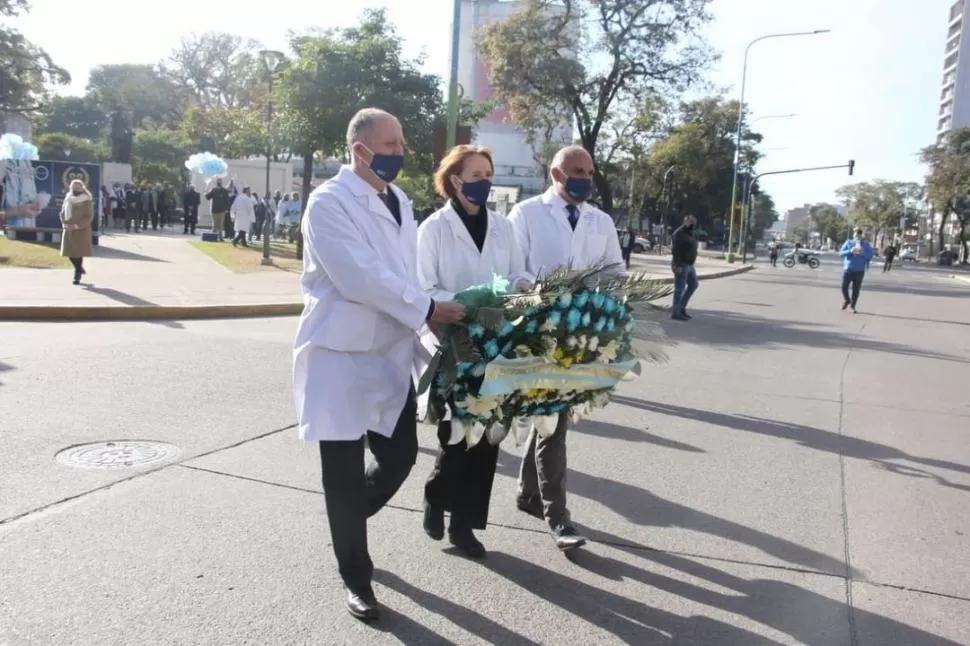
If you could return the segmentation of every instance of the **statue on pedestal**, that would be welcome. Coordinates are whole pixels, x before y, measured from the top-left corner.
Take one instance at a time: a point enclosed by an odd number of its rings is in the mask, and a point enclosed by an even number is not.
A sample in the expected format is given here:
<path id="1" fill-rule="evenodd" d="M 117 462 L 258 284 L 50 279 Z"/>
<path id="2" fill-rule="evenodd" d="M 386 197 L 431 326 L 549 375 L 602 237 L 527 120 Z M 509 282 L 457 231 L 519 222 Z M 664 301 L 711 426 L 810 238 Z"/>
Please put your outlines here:
<path id="1" fill-rule="evenodd" d="M 113 162 L 131 164 L 133 141 L 133 133 L 127 118 L 121 110 L 115 110 L 112 115 L 111 124 L 111 145 L 112 149 L 111 156 Z"/>

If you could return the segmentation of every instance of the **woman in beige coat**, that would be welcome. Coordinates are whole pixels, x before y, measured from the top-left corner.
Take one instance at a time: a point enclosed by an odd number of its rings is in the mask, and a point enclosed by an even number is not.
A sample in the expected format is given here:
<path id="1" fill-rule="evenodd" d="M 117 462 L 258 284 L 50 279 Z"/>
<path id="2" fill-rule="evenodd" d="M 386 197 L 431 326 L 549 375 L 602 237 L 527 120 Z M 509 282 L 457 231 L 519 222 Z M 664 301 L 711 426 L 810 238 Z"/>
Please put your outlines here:
<path id="1" fill-rule="evenodd" d="M 92 234 L 91 227 L 94 215 L 94 202 L 91 194 L 80 179 L 71 180 L 69 191 L 65 197 L 60 216 L 63 228 L 61 248 L 61 255 L 70 259 L 74 267 L 74 275 L 73 284 L 78 285 L 82 275 L 86 274 L 83 264 L 83 258 L 93 255 Z"/>

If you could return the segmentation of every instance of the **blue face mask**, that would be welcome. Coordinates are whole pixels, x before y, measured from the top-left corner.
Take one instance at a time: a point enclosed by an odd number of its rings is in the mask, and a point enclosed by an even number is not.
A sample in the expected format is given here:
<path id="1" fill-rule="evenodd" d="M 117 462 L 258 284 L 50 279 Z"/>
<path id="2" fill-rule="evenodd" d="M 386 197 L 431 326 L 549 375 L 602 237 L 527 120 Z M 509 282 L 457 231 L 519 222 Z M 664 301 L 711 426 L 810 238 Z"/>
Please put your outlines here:
<path id="1" fill-rule="evenodd" d="M 565 183 L 565 189 L 567 194 L 574 199 L 580 201 L 584 201 L 588 199 L 592 191 L 592 179 L 588 178 L 584 178 L 568 177 Z"/>
<path id="2" fill-rule="evenodd" d="M 404 156 L 373 153 L 370 149 L 364 146 L 372 156 L 369 166 L 378 178 L 385 182 L 390 183 L 394 181 L 403 167 L 404 163 Z"/>
<path id="3" fill-rule="evenodd" d="M 487 179 L 483 179 L 472 182 L 464 182 L 461 186 L 461 191 L 465 198 L 474 205 L 486 206 L 492 185 L 491 181 Z"/>

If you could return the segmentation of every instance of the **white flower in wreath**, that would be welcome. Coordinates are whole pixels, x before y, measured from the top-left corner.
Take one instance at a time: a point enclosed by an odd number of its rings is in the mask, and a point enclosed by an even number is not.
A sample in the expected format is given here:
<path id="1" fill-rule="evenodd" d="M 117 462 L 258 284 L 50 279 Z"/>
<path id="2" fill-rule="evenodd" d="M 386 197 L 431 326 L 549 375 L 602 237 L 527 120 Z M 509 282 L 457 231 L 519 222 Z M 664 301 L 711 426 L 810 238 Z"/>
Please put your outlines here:
<path id="1" fill-rule="evenodd" d="M 600 339 L 599 337 L 594 336 L 590 338 L 587 346 L 590 351 L 594 351 L 598 348 Z"/>
<path id="2" fill-rule="evenodd" d="M 609 363 L 616 359 L 620 346 L 615 340 L 611 340 L 607 345 L 600 349 L 597 359 L 598 362 Z"/>
<path id="3" fill-rule="evenodd" d="M 552 332 L 556 330 L 558 326 L 547 319 L 539 328 L 540 331 L 545 332 Z"/>
<path id="4" fill-rule="evenodd" d="M 480 397 L 468 396 L 464 402 L 464 406 L 469 413 L 477 417 L 489 416 L 502 402 L 502 397 Z"/>
<path id="5" fill-rule="evenodd" d="M 611 398 L 609 392 L 599 392 L 593 396 L 592 401 L 592 406 L 598 408 L 606 406 L 610 401 Z"/>
<path id="6" fill-rule="evenodd" d="M 588 340 L 587 336 L 584 334 L 579 337 L 578 342 L 579 346 L 582 350 L 586 348 L 588 344 Z"/>
<path id="7" fill-rule="evenodd" d="M 571 349 L 577 347 L 579 340 L 574 336 L 569 336 L 566 340 L 566 346 Z"/>

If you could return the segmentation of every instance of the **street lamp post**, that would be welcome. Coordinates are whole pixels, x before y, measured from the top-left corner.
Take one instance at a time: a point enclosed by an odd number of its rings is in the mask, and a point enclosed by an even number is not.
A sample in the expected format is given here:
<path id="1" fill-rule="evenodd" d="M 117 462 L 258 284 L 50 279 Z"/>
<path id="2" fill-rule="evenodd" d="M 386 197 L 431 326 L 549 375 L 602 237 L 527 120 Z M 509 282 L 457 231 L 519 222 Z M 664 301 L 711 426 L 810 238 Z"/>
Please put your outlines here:
<path id="1" fill-rule="evenodd" d="M 760 41 L 777 38 L 816 35 L 829 32 L 829 29 L 808 31 L 772 34 L 765 35 L 757 38 L 748 43 L 745 50 L 741 83 L 736 136 L 736 146 L 734 154 L 733 177 L 731 199 L 729 214 L 729 234 L 727 258 L 728 262 L 734 262 L 733 240 L 734 236 L 734 212 L 737 204 L 738 192 L 738 177 L 744 116 L 744 105 L 748 59 L 751 47 Z"/>
<path id="2" fill-rule="evenodd" d="M 457 137 L 459 110 L 459 92 L 458 83 L 461 25 L 461 7 L 463 0 L 453 0 L 453 17 L 448 101 L 447 106 L 447 124 L 445 153 L 457 144 Z"/>
<path id="3" fill-rule="evenodd" d="M 275 73 L 277 73 L 285 60 L 285 55 L 279 51 L 269 50 L 261 50 L 260 55 L 268 76 L 268 87 L 266 121 L 266 135 L 267 139 L 266 152 L 265 183 L 265 190 L 264 195 L 269 195 L 270 191 L 271 157 L 273 143 L 272 138 L 272 99 Z M 268 265 L 272 263 L 270 256 L 270 235 L 272 228 L 272 219 L 267 205 L 266 210 L 267 214 L 263 227 L 263 244 L 261 264 Z"/>
<path id="4" fill-rule="evenodd" d="M 668 179 L 672 172 L 677 168 L 675 164 L 666 170 L 663 178 L 662 193 L 665 197 L 665 201 L 663 218 L 661 223 L 661 227 L 659 251 L 662 255 L 667 226 L 670 215 L 671 195 L 672 191 L 668 186 Z"/>

